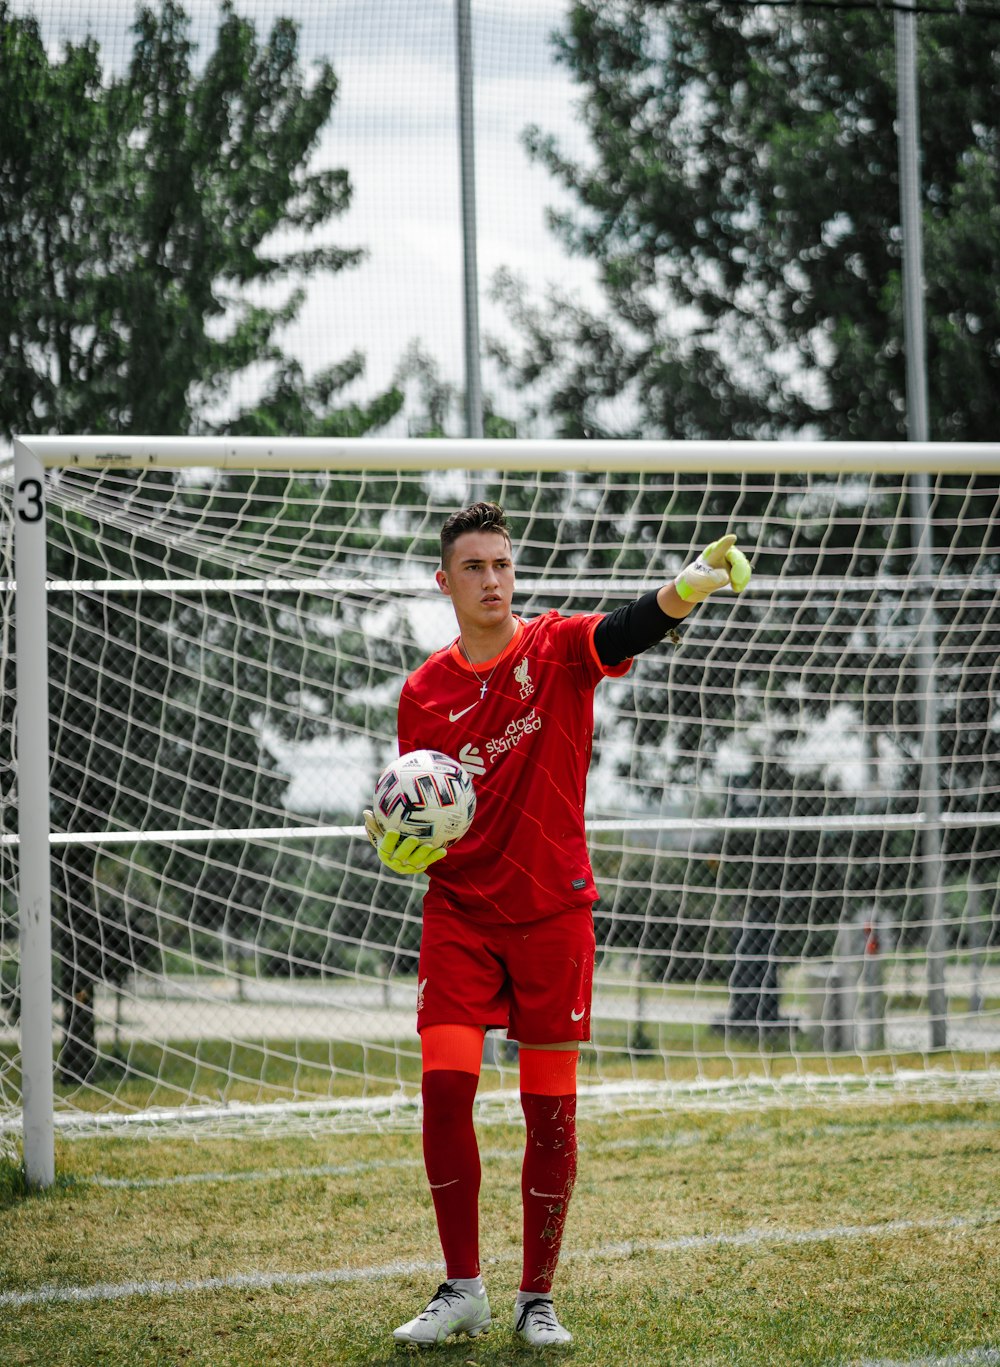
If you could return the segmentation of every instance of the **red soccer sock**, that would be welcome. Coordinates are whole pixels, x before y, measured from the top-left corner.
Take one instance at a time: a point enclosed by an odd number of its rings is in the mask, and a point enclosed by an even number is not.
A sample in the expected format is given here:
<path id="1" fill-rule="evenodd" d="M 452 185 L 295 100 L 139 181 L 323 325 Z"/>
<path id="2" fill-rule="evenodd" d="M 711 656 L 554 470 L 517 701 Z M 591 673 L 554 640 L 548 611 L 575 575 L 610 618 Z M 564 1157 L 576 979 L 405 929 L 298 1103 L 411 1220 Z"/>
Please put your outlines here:
<path id="1" fill-rule="evenodd" d="M 423 1149 L 426 1172 L 431 1189 L 448 1278 L 471 1278 L 479 1275 L 478 1200 L 481 1177 L 481 1167 L 473 1120 L 473 1105 L 479 1078 L 473 1073 L 447 1069 L 435 1069 L 424 1074 L 422 1084 L 423 1110 Z"/>
<path id="2" fill-rule="evenodd" d="M 520 1290 L 546 1294 L 550 1292 L 558 1260 L 564 1227 L 577 1170 L 576 1094 L 554 1096 L 521 1093 L 521 1101 L 527 1128 L 526 1144 L 522 1175 L 523 1222 L 523 1275 Z"/>

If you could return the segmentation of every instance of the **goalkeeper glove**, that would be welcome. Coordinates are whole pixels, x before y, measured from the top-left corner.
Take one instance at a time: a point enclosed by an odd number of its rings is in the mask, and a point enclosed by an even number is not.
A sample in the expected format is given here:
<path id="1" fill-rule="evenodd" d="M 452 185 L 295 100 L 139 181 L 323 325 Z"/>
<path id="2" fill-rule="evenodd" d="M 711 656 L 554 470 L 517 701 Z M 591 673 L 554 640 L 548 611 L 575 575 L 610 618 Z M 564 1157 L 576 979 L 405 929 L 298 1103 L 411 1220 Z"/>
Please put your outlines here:
<path id="1" fill-rule="evenodd" d="M 368 837 L 380 860 L 392 871 L 405 876 L 413 876 L 426 871 L 429 866 L 446 855 L 447 849 L 421 842 L 416 836 L 403 837 L 395 830 L 383 828 L 371 809 L 364 809 L 364 822 Z"/>
<path id="2" fill-rule="evenodd" d="M 681 599 L 689 603 L 698 603 L 720 588 L 730 587 L 738 594 L 748 585 L 752 572 L 750 564 L 745 555 L 736 546 L 736 535 L 729 534 L 708 545 L 695 560 L 683 569 L 674 581 L 674 586 Z"/>

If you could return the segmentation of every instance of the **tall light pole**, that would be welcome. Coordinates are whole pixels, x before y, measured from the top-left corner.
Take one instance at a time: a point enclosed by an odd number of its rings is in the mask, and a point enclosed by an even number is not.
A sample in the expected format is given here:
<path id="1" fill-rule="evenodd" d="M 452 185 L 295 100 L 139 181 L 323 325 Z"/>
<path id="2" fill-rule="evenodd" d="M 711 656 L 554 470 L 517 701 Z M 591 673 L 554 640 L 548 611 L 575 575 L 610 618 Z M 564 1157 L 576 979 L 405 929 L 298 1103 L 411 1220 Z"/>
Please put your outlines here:
<path id="1" fill-rule="evenodd" d="M 481 382 L 478 282 L 472 43 L 470 0 L 456 0 L 456 26 L 462 229 L 464 269 L 465 420 L 466 436 L 477 439 L 483 436 L 483 412 Z"/>
<path id="2" fill-rule="evenodd" d="M 923 902 L 927 929 L 927 989 L 931 1048 L 945 1048 L 947 1043 L 947 1001 L 944 974 L 946 948 L 943 921 L 939 744 L 937 730 L 937 627 L 934 606 L 930 484 L 927 474 L 912 475 L 911 500 L 914 517 L 915 569 L 925 591 L 915 654 L 917 682 L 917 712 L 920 731 L 920 803 L 927 822 L 921 833 Z M 897 123 L 902 246 L 907 435 L 910 441 L 925 442 L 929 438 L 922 232 L 920 205 L 919 118 L 915 0 L 897 0 L 895 19 L 897 86 Z"/>
<path id="3" fill-rule="evenodd" d="M 919 106 L 917 85 L 916 30 L 917 20 L 913 0 L 897 0 L 895 11 L 895 29 L 897 84 L 897 126 L 903 277 L 904 344 L 905 349 L 907 433 L 909 441 L 928 441 L 928 415 L 922 235 L 920 204 L 921 182 L 919 151 Z"/>

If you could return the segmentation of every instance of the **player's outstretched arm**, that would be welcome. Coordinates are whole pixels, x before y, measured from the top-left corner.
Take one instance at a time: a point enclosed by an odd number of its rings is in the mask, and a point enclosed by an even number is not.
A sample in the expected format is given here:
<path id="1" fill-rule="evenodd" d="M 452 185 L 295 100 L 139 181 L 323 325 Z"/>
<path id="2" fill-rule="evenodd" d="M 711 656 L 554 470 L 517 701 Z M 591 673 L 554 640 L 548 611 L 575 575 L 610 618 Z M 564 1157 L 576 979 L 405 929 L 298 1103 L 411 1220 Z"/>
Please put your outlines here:
<path id="1" fill-rule="evenodd" d="M 623 604 L 601 619 L 594 632 L 593 644 L 602 665 L 613 667 L 661 642 L 696 604 L 717 590 L 728 587 L 740 594 L 751 578 L 751 567 L 745 555 L 737 548 L 735 535 L 728 534 L 710 545 L 670 583 L 644 594 L 632 603 Z M 681 638 L 674 635 L 675 644 Z"/>
<path id="2" fill-rule="evenodd" d="M 728 588 L 739 594 L 746 588 L 752 573 L 750 564 L 743 552 L 736 545 L 737 537 L 733 534 L 727 534 L 706 547 L 693 562 L 683 568 L 672 583 L 663 586 L 658 592 L 658 601 L 662 611 L 675 618 L 685 617 L 692 608 L 718 590 Z"/>
<path id="3" fill-rule="evenodd" d="M 381 862 L 394 872 L 406 876 L 413 876 L 425 872 L 429 866 L 444 857 L 448 853 L 446 849 L 421 842 L 414 836 L 401 838 L 398 831 L 384 829 L 371 809 L 364 809 L 364 823 L 368 837 Z"/>

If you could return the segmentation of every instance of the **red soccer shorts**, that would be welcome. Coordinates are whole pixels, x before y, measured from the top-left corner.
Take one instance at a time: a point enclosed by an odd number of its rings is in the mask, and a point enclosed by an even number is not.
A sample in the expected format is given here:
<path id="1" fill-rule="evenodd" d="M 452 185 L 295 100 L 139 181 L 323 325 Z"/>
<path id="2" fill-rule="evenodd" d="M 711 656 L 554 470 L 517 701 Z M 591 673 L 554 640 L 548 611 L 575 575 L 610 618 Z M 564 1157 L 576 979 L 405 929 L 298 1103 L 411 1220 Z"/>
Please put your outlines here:
<path id="1" fill-rule="evenodd" d="M 595 944 L 592 910 L 589 905 L 529 923 L 485 928 L 458 914 L 435 912 L 424 920 L 418 971 L 417 1029 L 440 1024 L 473 1024 L 488 1029 L 507 1028 L 508 1037 L 528 1046 L 589 1039 Z"/>

